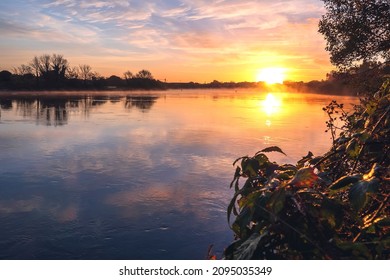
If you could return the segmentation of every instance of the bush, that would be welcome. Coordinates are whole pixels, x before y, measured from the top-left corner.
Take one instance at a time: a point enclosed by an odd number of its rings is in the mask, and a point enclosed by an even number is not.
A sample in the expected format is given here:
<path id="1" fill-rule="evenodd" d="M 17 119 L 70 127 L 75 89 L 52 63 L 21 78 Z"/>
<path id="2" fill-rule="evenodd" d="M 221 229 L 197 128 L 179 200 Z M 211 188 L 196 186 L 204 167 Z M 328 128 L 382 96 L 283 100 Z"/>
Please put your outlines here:
<path id="1" fill-rule="evenodd" d="M 227 210 L 229 224 L 232 214 L 236 217 L 231 226 L 237 239 L 225 250 L 224 259 L 389 259 L 390 253 L 389 183 L 390 177 L 389 163 L 390 107 L 390 81 L 387 81 L 375 95 L 361 101 L 360 105 L 356 106 L 353 113 L 349 114 L 343 110 L 343 105 L 333 101 L 323 109 L 330 115 L 327 125 L 333 136 L 333 145 L 326 154 L 316 157 L 310 152 L 295 165 L 289 164 L 280 165 L 270 161 L 266 154 L 270 152 L 284 153 L 279 147 L 270 147 L 262 150 L 251 157 L 245 156 L 236 160 L 232 165 L 237 165 L 233 180 L 230 186 L 235 192 Z M 339 128 L 334 125 L 338 114 L 345 125 Z"/>

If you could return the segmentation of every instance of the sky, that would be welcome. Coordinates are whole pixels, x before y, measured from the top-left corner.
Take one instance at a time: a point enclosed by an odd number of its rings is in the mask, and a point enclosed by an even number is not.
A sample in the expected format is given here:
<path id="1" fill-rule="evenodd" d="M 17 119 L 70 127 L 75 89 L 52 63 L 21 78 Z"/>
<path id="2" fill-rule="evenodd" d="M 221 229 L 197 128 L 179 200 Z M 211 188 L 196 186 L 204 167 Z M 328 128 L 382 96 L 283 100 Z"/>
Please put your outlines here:
<path id="1" fill-rule="evenodd" d="M 210 82 L 214 80 L 226 82 L 257 81 L 262 69 L 275 67 L 284 69 L 285 79 L 299 81 L 322 80 L 333 68 L 329 61 L 329 55 L 325 50 L 325 40 L 318 32 L 318 21 L 325 12 L 322 1 L 318 0 L 155 0 L 148 1 L 138 0 L 59 0 L 55 1 L 41 0 L 0 0 L 0 70 L 9 70 L 22 64 L 28 64 L 34 56 L 45 54 L 63 54 L 72 67 L 87 63 L 93 70 L 106 77 L 113 75 L 122 76 L 128 70 L 135 73 L 143 69 L 149 70 L 156 79 L 172 82 Z"/>

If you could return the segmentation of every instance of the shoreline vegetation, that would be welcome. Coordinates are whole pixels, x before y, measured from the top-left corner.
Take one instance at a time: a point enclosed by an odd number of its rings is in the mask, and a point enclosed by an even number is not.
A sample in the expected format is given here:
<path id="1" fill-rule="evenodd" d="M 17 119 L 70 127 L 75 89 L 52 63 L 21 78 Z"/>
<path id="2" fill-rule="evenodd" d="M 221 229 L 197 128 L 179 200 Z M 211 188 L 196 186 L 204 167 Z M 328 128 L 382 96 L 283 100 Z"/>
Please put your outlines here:
<path id="1" fill-rule="evenodd" d="M 285 154 L 279 146 L 273 146 L 264 148 L 252 156 L 243 156 L 232 162 L 235 169 L 230 188 L 233 192 L 231 201 L 227 208 L 227 218 L 236 239 L 224 250 L 223 259 L 271 259 L 306 260 L 310 259 L 329 260 L 355 259 L 386 260 L 390 259 L 390 121 L 390 5 L 389 1 L 377 0 L 363 0 L 359 1 L 345 0 L 323 0 L 326 11 L 319 23 L 319 31 L 326 39 L 331 62 L 340 70 L 334 74 L 335 79 L 343 77 L 353 78 L 361 94 L 360 103 L 349 112 L 345 110 L 344 105 L 334 100 L 322 110 L 328 115 L 326 126 L 332 137 L 332 144 L 328 151 L 321 155 L 315 155 L 310 151 L 295 164 L 280 164 L 270 161 L 267 155 L 271 152 Z"/>
<path id="2" fill-rule="evenodd" d="M 123 77 L 112 75 L 109 77 L 103 77 L 96 72 L 95 73 L 89 65 L 80 65 L 75 67 L 71 67 L 63 55 L 57 54 L 49 55 L 45 54 L 40 56 L 35 56 L 30 63 L 13 68 L 12 72 L 5 70 L 0 70 L 0 92 L 9 91 L 103 91 L 130 90 L 161 90 L 178 89 L 182 90 L 189 89 L 258 89 L 264 91 L 278 91 L 302 93 L 309 92 L 321 94 L 342 95 L 361 95 L 380 85 L 380 81 L 373 78 L 361 88 L 356 88 L 356 82 L 369 73 L 375 72 L 373 77 L 377 77 L 378 72 L 383 74 L 390 73 L 390 66 L 380 67 L 372 63 L 367 63 L 355 69 L 350 69 L 347 73 L 334 72 L 327 74 L 326 80 L 315 80 L 307 82 L 299 81 L 284 81 L 283 84 L 268 84 L 262 81 L 256 82 L 223 82 L 215 80 L 209 83 L 187 82 L 172 82 L 162 81 L 154 78 L 151 72 L 147 70 L 141 70 L 135 74 L 130 71 L 123 72 Z"/>
<path id="3" fill-rule="evenodd" d="M 390 162 L 389 154 L 390 116 L 390 79 L 388 79 L 377 92 L 368 98 L 362 99 L 352 112 L 345 112 L 342 104 L 333 101 L 322 110 L 330 117 L 326 124 L 334 142 L 329 151 L 322 155 L 314 155 L 310 152 L 295 164 L 280 164 L 270 161 L 267 154 L 273 152 L 285 154 L 280 147 L 274 146 L 262 149 L 252 157 L 244 156 L 235 160 L 233 164 L 236 168 L 230 187 L 234 192 L 227 210 L 228 221 L 236 239 L 224 251 L 223 259 L 390 259 L 390 206 L 389 202 Z M 344 123 L 340 128 L 336 124 L 336 119 Z"/>

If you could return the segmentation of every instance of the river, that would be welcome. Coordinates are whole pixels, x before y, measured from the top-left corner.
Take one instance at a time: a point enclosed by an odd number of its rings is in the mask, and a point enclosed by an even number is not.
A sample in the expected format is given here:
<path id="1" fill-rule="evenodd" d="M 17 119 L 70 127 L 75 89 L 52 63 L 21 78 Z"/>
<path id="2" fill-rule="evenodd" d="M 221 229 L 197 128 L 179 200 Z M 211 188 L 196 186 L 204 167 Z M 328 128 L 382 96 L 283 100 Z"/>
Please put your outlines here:
<path id="1" fill-rule="evenodd" d="M 226 209 L 233 192 L 228 188 L 234 172 L 232 162 L 238 157 L 252 154 L 266 147 L 277 145 L 288 155 L 270 154 L 272 160 L 285 163 L 294 163 L 310 151 L 318 156 L 328 150 L 331 142 L 330 134 L 324 132 L 327 117 L 322 108 L 334 99 L 348 107 L 359 102 L 354 97 L 288 93 L 272 93 L 241 89 L 237 90 L 180 90 L 156 92 L 56 92 L 0 93 L 0 259 L 205 259 L 209 245 L 213 245 L 213 252 L 219 257 L 233 239 L 233 234 L 227 225 Z"/>

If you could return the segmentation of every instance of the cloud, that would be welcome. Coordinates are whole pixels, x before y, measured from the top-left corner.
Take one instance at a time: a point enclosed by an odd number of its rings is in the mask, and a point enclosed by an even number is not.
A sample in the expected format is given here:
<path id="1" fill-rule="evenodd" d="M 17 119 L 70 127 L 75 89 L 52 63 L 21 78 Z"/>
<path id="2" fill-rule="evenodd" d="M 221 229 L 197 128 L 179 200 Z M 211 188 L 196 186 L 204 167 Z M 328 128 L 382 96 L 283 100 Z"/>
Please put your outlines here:
<path id="1" fill-rule="evenodd" d="M 297 32 L 304 30 L 310 20 L 317 21 L 323 12 L 322 1 L 310 0 L 287 1 L 283 0 L 268 1 L 258 0 L 220 0 L 216 1 L 196 0 L 166 0 L 162 1 L 116 0 L 112 1 L 96 0 L 87 1 L 65 0 L 50 1 L 46 0 L 33 0 L 26 2 L 16 0 L 12 2 L 7 1 L 0 3 L 0 34 L 5 38 L 21 38 L 36 43 L 44 43 L 46 48 L 54 49 L 60 43 L 64 43 L 63 53 L 72 48 L 72 53 L 89 54 L 97 59 L 105 56 L 113 56 L 146 61 L 168 59 L 174 57 L 182 61 L 192 61 L 193 65 L 231 61 L 237 58 L 252 56 L 251 49 L 261 46 L 274 50 L 296 50 L 298 42 L 309 45 L 321 38 L 317 33 L 312 37 L 297 36 Z M 316 24 L 309 24 L 313 30 L 310 34 L 316 33 Z M 230 53 L 229 59 L 220 57 Z M 297 41 L 302 38 L 306 41 Z"/>

